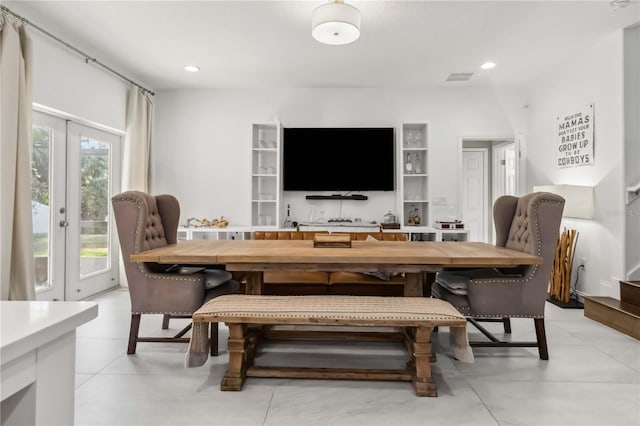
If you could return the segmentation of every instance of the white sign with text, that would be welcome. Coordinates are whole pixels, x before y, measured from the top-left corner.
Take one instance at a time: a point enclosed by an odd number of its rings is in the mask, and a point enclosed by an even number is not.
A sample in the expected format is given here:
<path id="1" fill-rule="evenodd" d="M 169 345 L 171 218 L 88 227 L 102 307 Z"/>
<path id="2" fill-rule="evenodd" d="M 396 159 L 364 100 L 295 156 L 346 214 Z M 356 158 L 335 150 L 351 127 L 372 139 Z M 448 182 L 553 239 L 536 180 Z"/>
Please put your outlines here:
<path id="1" fill-rule="evenodd" d="M 593 165 L 594 161 L 593 134 L 593 104 L 590 104 L 581 111 L 557 117 L 557 168 L 563 168 Z"/>

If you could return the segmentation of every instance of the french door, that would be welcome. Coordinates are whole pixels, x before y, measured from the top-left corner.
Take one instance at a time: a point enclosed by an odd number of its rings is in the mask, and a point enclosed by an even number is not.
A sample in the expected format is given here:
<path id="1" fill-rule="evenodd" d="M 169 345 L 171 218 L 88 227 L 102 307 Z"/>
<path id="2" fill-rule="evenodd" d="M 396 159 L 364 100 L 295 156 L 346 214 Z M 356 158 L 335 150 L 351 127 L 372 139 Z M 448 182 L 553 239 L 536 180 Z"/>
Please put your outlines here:
<path id="1" fill-rule="evenodd" d="M 34 232 L 34 255 L 36 270 L 36 291 L 38 300 L 80 300 L 118 284 L 118 242 L 111 211 L 110 198 L 120 187 L 120 152 L 121 136 L 41 112 L 34 112 L 33 126 L 32 173 L 32 212 Z"/>

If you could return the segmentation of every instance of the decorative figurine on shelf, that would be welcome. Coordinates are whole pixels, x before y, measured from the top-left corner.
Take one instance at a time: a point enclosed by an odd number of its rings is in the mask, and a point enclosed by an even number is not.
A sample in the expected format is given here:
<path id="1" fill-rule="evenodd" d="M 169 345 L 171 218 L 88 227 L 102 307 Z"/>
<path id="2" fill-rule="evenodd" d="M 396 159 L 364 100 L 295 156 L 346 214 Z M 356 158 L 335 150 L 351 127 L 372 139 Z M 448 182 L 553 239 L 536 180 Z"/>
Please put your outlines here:
<path id="1" fill-rule="evenodd" d="M 222 216 L 221 215 L 220 219 L 214 218 L 212 221 L 210 226 L 218 228 L 226 228 L 229 224 L 229 222 Z"/>
<path id="2" fill-rule="evenodd" d="M 201 226 L 201 224 L 200 220 L 194 217 L 187 219 L 186 227 L 188 228 L 191 226 L 191 222 L 195 222 L 196 223 L 192 226 L 196 227 Z"/>
<path id="3" fill-rule="evenodd" d="M 411 205 L 411 207 L 408 213 L 407 224 L 410 225 L 414 225 L 414 218 L 413 214 L 415 207 L 415 205 Z"/>
<path id="4" fill-rule="evenodd" d="M 413 205 L 409 212 L 408 223 L 410 225 L 420 225 L 421 221 L 420 213 L 419 212 L 418 208 Z"/>

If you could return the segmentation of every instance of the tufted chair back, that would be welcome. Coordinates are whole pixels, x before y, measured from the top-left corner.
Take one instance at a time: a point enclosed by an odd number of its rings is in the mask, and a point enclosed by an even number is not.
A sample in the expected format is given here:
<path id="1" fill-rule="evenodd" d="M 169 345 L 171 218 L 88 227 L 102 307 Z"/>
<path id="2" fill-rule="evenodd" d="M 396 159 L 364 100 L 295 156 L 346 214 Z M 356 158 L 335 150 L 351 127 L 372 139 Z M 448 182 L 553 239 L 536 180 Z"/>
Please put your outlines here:
<path id="1" fill-rule="evenodd" d="M 163 314 L 162 329 L 168 329 L 170 318 L 189 318 L 205 301 L 223 294 L 238 292 L 238 283 L 232 280 L 217 284 L 206 291 L 207 277 L 216 271 L 202 271 L 179 273 L 168 271 L 173 266 L 141 262 L 132 262 L 130 258 L 132 254 L 177 243 L 177 234 L 180 211 L 178 200 L 173 195 L 159 195 L 155 196 L 139 191 L 128 191 L 112 196 L 112 203 L 128 285 L 131 302 L 131 322 L 127 354 L 135 354 L 137 342 L 161 342 L 186 343 L 190 339 L 182 336 L 190 329 L 191 324 L 184 328 L 173 337 L 142 337 L 138 335 L 142 314 Z M 211 327 L 210 347 L 212 355 L 218 355 L 218 324 Z"/>
<path id="2" fill-rule="evenodd" d="M 494 221 L 496 229 L 496 244 L 511 249 L 525 252 L 543 257 L 543 265 L 535 265 L 525 268 L 525 275 L 540 274 L 538 275 L 550 274 L 553 263 L 564 203 L 564 199 L 556 194 L 541 192 L 527 194 L 521 197 L 507 196 L 499 197 L 494 204 Z"/>
<path id="3" fill-rule="evenodd" d="M 555 253 L 564 204 L 564 199 L 558 195 L 542 192 L 535 192 L 521 197 L 507 196 L 499 197 L 494 204 L 494 222 L 496 230 L 496 245 L 536 255 L 542 257 L 542 264 L 517 268 L 485 269 L 458 271 L 445 271 L 436 275 L 436 281 L 432 286 L 432 294 L 453 304 L 460 312 L 473 319 L 506 319 L 512 317 L 533 318 L 536 325 L 537 342 L 542 360 L 547 358 L 546 340 L 544 336 L 544 310 L 547 290 Z"/>
<path id="4" fill-rule="evenodd" d="M 202 305 L 205 293 L 204 278 L 199 275 L 182 275 L 164 272 L 169 265 L 159 265 L 129 261 L 130 256 L 135 253 L 176 243 L 180 211 L 178 200 L 173 195 L 162 195 L 154 196 L 140 191 L 128 191 L 112 197 L 112 202 L 132 305 L 132 313 L 155 313 L 190 314 Z"/>

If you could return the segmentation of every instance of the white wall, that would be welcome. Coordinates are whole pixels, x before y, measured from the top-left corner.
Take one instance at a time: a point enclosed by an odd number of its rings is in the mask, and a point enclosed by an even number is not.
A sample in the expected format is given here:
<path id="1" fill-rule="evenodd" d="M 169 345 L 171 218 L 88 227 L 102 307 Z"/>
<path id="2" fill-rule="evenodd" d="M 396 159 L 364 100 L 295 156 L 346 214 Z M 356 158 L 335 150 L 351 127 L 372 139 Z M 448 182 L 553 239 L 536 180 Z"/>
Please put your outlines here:
<path id="1" fill-rule="evenodd" d="M 430 122 L 429 171 L 432 197 L 444 196 L 452 205 L 457 203 L 458 136 L 463 135 L 509 135 L 514 133 L 510 117 L 490 89 L 462 88 L 456 86 L 449 88 L 423 89 L 351 89 L 343 88 L 244 90 L 239 89 L 162 91 L 157 95 L 155 128 L 152 150 L 152 192 L 174 193 L 181 201 L 182 221 L 189 217 L 210 218 L 224 216 L 235 226 L 244 226 L 250 224 L 250 151 L 252 123 L 272 121 L 277 114 L 284 126 L 294 127 L 367 126 L 396 126 L 403 122 Z M 380 221 L 388 210 L 399 212 L 394 193 L 371 192 L 368 201 L 343 201 L 342 216 L 360 217 L 365 221 L 374 219 Z M 299 221 L 307 219 L 311 205 L 304 198 L 304 192 L 286 192 L 285 203 L 292 203 L 292 215 Z M 339 202 L 330 201 L 316 204 L 316 210 L 324 210 L 327 218 L 338 214 Z M 320 147 L 309 147 L 310 156 L 316 150 Z"/>
<path id="2" fill-rule="evenodd" d="M 625 278 L 624 263 L 624 224 L 625 216 L 623 154 L 623 46 L 622 31 L 618 31 L 603 39 L 595 46 L 586 46 L 579 54 L 568 57 L 530 85 L 530 95 L 528 100 L 527 163 L 529 189 L 535 185 L 562 184 L 590 185 L 595 187 L 595 220 L 563 219 L 563 227 L 576 229 L 579 233 L 574 261 L 574 268 L 581 258 L 586 258 L 586 271 L 581 271 L 577 289 L 586 294 L 618 297 L 618 279 Z M 594 165 L 561 169 L 556 167 L 556 154 L 557 116 L 578 111 L 590 103 L 594 103 Z"/>
<path id="3" fill-rule="evenodd" d="M 34 62 L 33 73 L 33 94 L 34 102 L 86 120 L 95 123 L 122 131 L 125 129 L 126 100 L 128 84 L 116 77 L 91 64 L 86 64 L 82 58 L 55 42 L 34 30 L 28 30 L 33 42 L 33 58 Z"/>

